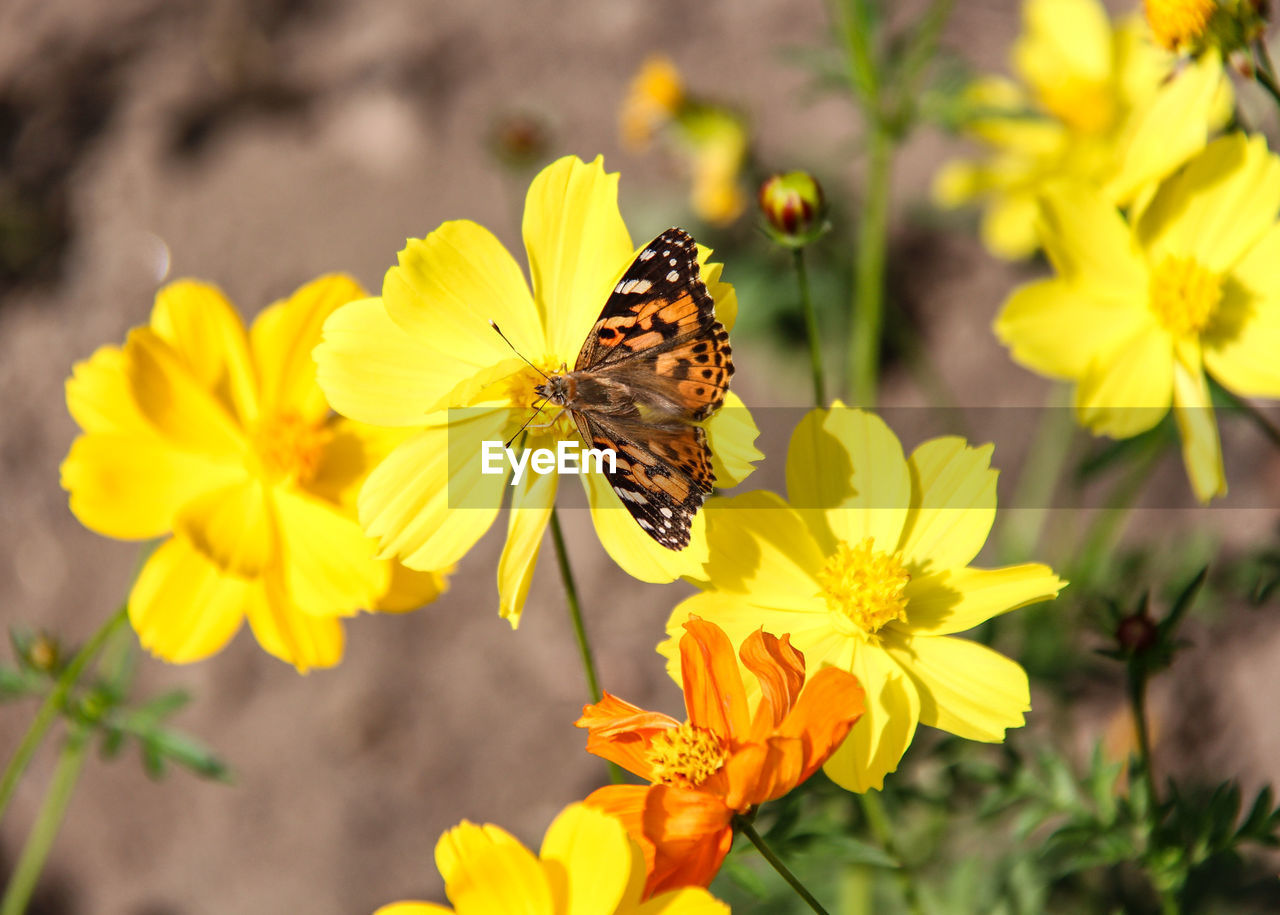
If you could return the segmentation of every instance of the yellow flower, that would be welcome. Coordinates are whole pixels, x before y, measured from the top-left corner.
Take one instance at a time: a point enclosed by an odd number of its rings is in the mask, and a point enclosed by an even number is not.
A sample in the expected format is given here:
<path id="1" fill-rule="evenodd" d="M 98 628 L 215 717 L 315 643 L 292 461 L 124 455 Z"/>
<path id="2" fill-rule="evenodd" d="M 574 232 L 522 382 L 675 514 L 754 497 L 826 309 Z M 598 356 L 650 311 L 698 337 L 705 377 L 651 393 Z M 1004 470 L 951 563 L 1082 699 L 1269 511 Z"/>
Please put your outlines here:
<path id="1" fill-rule="evenodd" d="M 354 517 L 354 494 L 371 461 L 390 446 L 387 436 L 332 417 L 316 381 L 310 353 L 325 318 L 338 306 L 363 293 L 353 280 L 327 275 L 263 311 L 247 336 L 239 316 L 217 288 L 193 281 L 178 281 L 159 291 L 149 326 L 133 329 L 123 347 L 104 346 L 75 368 L 66 388 L 68 407 L 82 429 L 60 470 L 73 514 L 92 531 L 124 539 L 150 539 L 173 533 L 147 560 L 129 596 L 129 617 L 144 647 L 166 660 L 185 663 L 209 656 L 227 643 L 246 618 L 263 649 L 303 670 L 338 663 L 344 646 L 340 620 L 361 608 L 407 611 L 435 597 L 445 588 L 442 574 L 410 572 L 374 557 L 373 543 L 362 534 Z"/>
<path id="2" fill-rule="evenodd" d="M 466 821 L 445 833 L 436 845 L 435 858 L 453 908 L 424 902 L 398 902 L 379 908 L 375 915 L 604 915 L 728 915 L 730 908 L 699 886 L 663 893 L 641 902 L 646 873 L 643 853 L 618 820 L 603 812 L 578 803 L 566 807 L 548 828 L 537 857 L 506 831 L 492 824 L 480 826 Z"/>
<path id="3" fill-rule="evenodd" d="M 1280 158 L 1268 151 L 1264 139 L 1236 133 L 1214 141 L 1180 173 L 1163 183 L 1139 218 L 1131 223 L 1091 190 L 1066 186 L 1044 198 L 1042 218 L 1043 243 L 1058 276 L 1020 287 L 1007 301 L 994 327 L 1017 361 L 1043 374 L 1077 381 L 1075 401 L 1079 421 L 1096 433 L 1125 439 L 1159 423 L 1172 405 L 1182 438 L 1184 459 L 1196 496 L 1203 502 L 1226 492 L 1220 446 L 1205 374 L 1241 396 L 1280 397 L 1280 224 Z"/>
<path id="4" fill-rule="evenodd" d="M 668 639 L 658 647 L 677 677 L 677 635 L 691 614 L 715 624 L 737 641 L 759 628 L 787 632 L 813 671 L 828 666 L 852 672 L 866 690 L 866 712 L 823 768 L 828 776 L 851 791 L 882 787 L 884 776 L 895 769 L 920 722 L 975 740 L 1001 741 L 1007 728 L 1021 726 L 1029 706 L 1028 680 L 1020 665 L 975 642 L 949 637 L 1008 610 L 1054 597 L 1063 584 L 1045 565 L 1027 564 L 985 571 L 969 565 L 986 541 L 996 511 L 996 472 L 989 467 L 991 446 L 975 449 L 954 436 L 925 441 L 906 459 L 895 435 L 875 415 L 840 406 L 810 412 L 793 432 L 786 467 L 788 501 L 763 490 L 713 501 L 707 506 L 710 555 L 702 592 L 678 604 L 668 623 Z"/>
<path id="5" fill-rule="evenodd" d="M 619 127 L 623 143 L 632 151 L 642 151 L 648 148 L 655 133 L 673 119 L 684 103 L 685 98 L 682 80 L 674 62 L 666 55 L 656 54 L 647 58 L 631 81 L 619 115 Z"/>
<path id="6" fill-rule="evenodd" d="M 1218 5 L 1216 0 L 1144 0 L 1144 11 L 1157 43 L 1168 50 L 1175 51 L 1193 44 L 1202 38 Z"/>
<path id="7" fill-rule="evenodd" d="M 511 474 L 482 473 L 482 441 L 506 442 L 530 418 L 541 376 L 573 365 L 615 282 L 637 254 L 617 206 L 617 175 L 605 173 L 601 158 L 589 165 L 568 156 L 545 168 L 531 183 L 522 229 L 532 275 L 532 292 L 514 259 L 489 231 L 470 221 L 447 222 L 424 239 L 411 239 L 385 277 L 382 297 L 362 300 L 339 309 L 325 324 L 323 342 L 316 350 L 320 384 L 338 412 L 363 422 L 417 431 L 371 473 L 358 499 L 364 530 L 378 539 L 383 555 L 397 555 L 411 568 L 431 568 L 455 562 L 469 550 L 496 519 Z M 694 520 L 691 545 L 677 553 L 661 547 L 640 529 L 600 473 L 582 475 L 597 533 L 610 555 L 630 574 L 647 581 L 666 581 L 699 571 L 707 553 L 701 512 Z M 557 491 L 557 475 L 528 472 L 513 486 L 506 542 L 498 567 L 499 613 L 517 625 Z M 718 485 L 731 485 L 751 472 L 756 429 L 740 400 L 730 392 L 726 406 L 708 423 Z M 721 265 L 703 263 L 702 272 L 722 323 L 732 326 L 737 298 L 731 286 L 719 282 Z M 528 427 L 527 448 L 554 447 L 557 441 L 578 439 L 566 415 L 546 428 Z M 489 325 L 498 323 L 511 347 Z M 528 366 L 512 347 L 539 368 Z"/>
<path id="8" fill-rule="evenodd" d="M 1012 67 L 1020 82 L 992 76 L 975 82 L 969 89 L 969 104 L 978 114 L 965 131 L 990 151 L 984 161 L 951 161 L 940 170 L 934 182 L 934 197 L 943 206 L 957 206 L 979 199 L 985 207 L 981 229 L 983 242 L 992 253 L 1005 258 L 1024 258 L 1038 249 L 1035 227 L 1038 197 L 1048 182 L 1065 177 L 1100 186 L 1107 200 L 1119 206 L 1139 205 L 1152 186 L 1204 147 L 1211 132 L 1226 123 L 1231 113 L 1231 92 L 1217 54 L 1211 53 L 1177 71 L 1175 56 L 1155 46 L 1143 20 L 1132 16 L 1113 27 L 1098 0 L 1026 0 L 1023 7 L 1024 32 L 1014 45 Z"/>

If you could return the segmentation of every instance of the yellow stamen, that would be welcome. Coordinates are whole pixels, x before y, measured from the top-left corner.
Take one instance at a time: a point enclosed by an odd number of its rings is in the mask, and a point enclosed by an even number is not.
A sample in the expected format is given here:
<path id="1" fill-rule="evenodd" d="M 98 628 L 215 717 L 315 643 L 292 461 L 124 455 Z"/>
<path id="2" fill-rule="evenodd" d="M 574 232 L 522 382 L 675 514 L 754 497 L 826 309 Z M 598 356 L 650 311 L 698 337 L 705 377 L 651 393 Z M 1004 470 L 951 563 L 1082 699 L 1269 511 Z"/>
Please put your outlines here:
<path id="1" fill-rule="evenodd" d="M 1150 307 L 1162 325 L 1177 337 L 1199 334 L 1211 320 L 1222 295 L 1220 277 L 1204 267 L 1193 258 L 1184 258 L 1168 255 L 1152 273 L 1150 284 Z"/>
<path id="2" fill-rule="evenodd" d="M 332 431 L 323 423 L 311 423 L 292 413 L 265 417 L 259 422 L 253 436 L 254 447 L 266 475 L 273 480 L 291 479 L 297 482 L 307 482 L 313 478 L 319 466 L 326 446 L 332 438 Z"/>
<path id="3" fill-rule="evenodd" d="M 677 727 L 666 730 L 654 737 L 647 754 L 647 760 L 652 765 L 654 781 L 686 788 L 696 788 L 721 769 L 728 757 L 728 749 L 724 741 L 709 731 L 685 723 Z"/>
<path id="4" fill-rule="evenodd" d="M 1145 0 L 1144 5 L 1146 17 L 1157 43 L 1169 50 L 1176 51 L 1193 44 L 1204 35 L 1210 20 L 1217 7 L 1217 0 Z"/>
<path id="5" fill-rule="evenodd" d="M 856 631 L 871 637 L 889 622 L 906 620 L 907 599 L 903 592 L 911 577 L 902 563 L 901 554 L 874 550 L 873 538 L 866 538 L 855 547 L 842 540 L 817 577 L 829 608 L 842 630 L 849 631 L 850 622 Z"/>

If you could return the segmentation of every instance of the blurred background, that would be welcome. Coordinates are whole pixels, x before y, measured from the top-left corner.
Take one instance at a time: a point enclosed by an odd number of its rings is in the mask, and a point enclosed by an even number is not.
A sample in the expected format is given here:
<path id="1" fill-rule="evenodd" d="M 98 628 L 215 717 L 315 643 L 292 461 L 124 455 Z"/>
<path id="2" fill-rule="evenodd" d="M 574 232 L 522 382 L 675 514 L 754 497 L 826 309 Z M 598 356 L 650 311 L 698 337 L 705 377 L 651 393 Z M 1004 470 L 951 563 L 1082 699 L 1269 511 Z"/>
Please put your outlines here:
<path id="1" fill-rule="evenodd" d="M 848 299 L 848 242 L 860 163 L 857 118 L 848 100 L 825 90 L 803 58 L 830 43 L 824 4 L 758 0 L 612 0 L 608 2 L 364 0 L 2 0 L 0 17 L 0 618 L 34 624 L 75 643 L 94 631 L 127 591 L 139 547 L 94 536 L 70 516 L 56 470 L 75 433 L 62 392 L 72 364 L 146 320 L 159 285 L 185 275 L 218 283 L 247 317 L 321 272 L 348 271 L 375 292 L 406 237 L 422 237 L 446 219 L 469 218 L 488 226 L 516 253 L 524 189 L 537 168 L 561 154 L 604 155 L 607 168 L 622 171 L 621 207 L 636 242 L 678 223 L 716 250 L 740 296 L 734 388 L 750 406 L 804 406 L 810 398 L 789 261 L 757 232 L 754 210 L 718 226 L 690 212 L 688 170 L 677 155 L 623 149 L 617 119 L 631 77 L 650 53 L 669 54 L 692 91 L 737 110 L 750 128 L 751 159 L 742 186 L 754 197 L 753 172 L 808 167 L 825 183 L 837 228 L 812 254 L 820 309 L 837 316 Z M 86 767 L 31 912 L 145 915 L 210 912 L 363 913 L 398 897 L 440 898 L 432 850 L 440 833 L 463 818 L 500 823 L 535 848 L 554 813 L 600 784 L 605 771 L 572 724 L 587 694 L 554 565 L 545 553 L 518 633 L 497 617 L 494 578 L 502 524 L 461 563 L 447 596 L 416 614 L 352 619 L 344 663 L 303 677 L 259 650 L 246 630 L 218 657 L 188 668 L 142 660 L 141 692 L 187 687 L 197 698 L 178 721 L 234 767 L 234 786 L 205 782 L 179 770 L 153 785 L 130 758 Z M 977 244 L 972 215 L 937 215 L 927 200 L 932 173 L 964 144 L 927 128 L 912 135 L 894 169 L 889 282 L 890 321 L 909 345 L 890 344 L 882 400 L 890 405 L 1040 406 L 1049 386 L 1012 363 L 989 329 L 1007 291 L 1043 268 L 997 262 Z M 1272 614 L 1235 608 L 1227 600 L 1198 615 L 1189 630 L 1196 647 L 1155 692 L 1161 752 L 1171 769 L 1239 775 L 1247 789 L 1279 778 L 1280 629 Z M 631 582 L 604 554 L 583 511 L 567 515 L 567 533 L 604 687 L 646 707 L 678 711 L 680 696 L 651 650 L 673 605 L 692 589 Z M 1181 581 L 1208 557 L 1245 557 L 1274 543 L 1280 464 L 1257 435 L 1226 431 L 1230 456 L 1257 476 L 1223 508 L 1139 510 L 1128 528 Z M 1088 640 L 1061 622 L 1085 611 L 1070 590 L 1018 642 L 1032 653 L 1033 701 L 1065 694 L 1052 726 L 1083 754 L 1110 724 L 1121 695 L 1054 648 L 1061 640 L 1087 651 Z M 972 71 L 1002 71 L 1020 20 L 1014 0 L 957 3 L 942 44 Z M 45 790 L 57 748 L 47 743 L 0 830 L 0 874 L 10 867 Z M 0 706 L 0 756 L 9 756 L 34 710 L 29 703 Z M 1172 455 L 1160 477 L 1186 506 L 1183 471 Z M 995 466 L 1012 467 L 1020 447 L 997 440 Z M 892 15 L 909 20 L 923 3 L 905 2 Z M 950 430 L 923 425 L 905 444 Z"/>

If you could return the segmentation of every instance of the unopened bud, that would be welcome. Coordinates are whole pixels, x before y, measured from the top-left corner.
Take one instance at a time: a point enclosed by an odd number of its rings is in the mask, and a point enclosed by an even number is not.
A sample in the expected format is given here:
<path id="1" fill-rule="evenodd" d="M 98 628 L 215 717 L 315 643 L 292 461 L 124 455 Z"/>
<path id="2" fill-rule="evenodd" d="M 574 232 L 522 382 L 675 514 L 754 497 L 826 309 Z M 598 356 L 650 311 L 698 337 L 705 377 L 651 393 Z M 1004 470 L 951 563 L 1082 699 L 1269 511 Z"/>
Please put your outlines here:
<path id="1" fill-rule="evenodd" d="M 1153 619 L 1144 611 L 1122 618 L 1116 628 L 1116 639 L 1122 651 L 1129 655 L 1139 655 L 1151 649 L 1156 643 L 1158 636 L 1158 629 Z"/>
<path id="2" fill-rule="evenodd" d="M 826 227 L 825 223 L 826 203 L 821 187 L 815 178 L 806 172 L 794 171 L 769 177 L 761 184 L 758 195 L 758 202 L 772 235 L 779 243 L 792 247 L 799 247 L 809 243 L 822 234 Z"/>

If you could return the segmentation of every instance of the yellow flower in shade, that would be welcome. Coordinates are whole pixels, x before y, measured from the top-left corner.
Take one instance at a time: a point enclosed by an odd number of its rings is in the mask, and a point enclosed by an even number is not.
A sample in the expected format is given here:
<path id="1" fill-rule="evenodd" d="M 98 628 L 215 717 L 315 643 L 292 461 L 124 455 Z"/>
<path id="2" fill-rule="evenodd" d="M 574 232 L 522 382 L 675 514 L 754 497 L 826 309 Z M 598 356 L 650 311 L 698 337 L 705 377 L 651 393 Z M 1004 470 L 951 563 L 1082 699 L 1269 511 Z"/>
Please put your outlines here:
<path id="1" fill-rule="evenodd" d="M 399 902 L 380 907 L 374 915 L 599 915 L 728 915 L 730 908 L 701 888 L 686 888 L 660 894 L 641 902 L 646 873 L 643 853 L 616 818 L 578 802 L 565 808 L 546 831 L 539 855 L 535 855 L 502 828 L 488 824 L 481 826 L 465 821 L 444 834 L 436 845 L 435 859 L 453 908 L 425 902 Z"/>
<path id="2" fill-rule="evenodd" d="M 1099 186 L 1107 200 L 1118 206 L 1140 205 L 1153 185 L 1203 148 L 1210 134 L 1230 118 L 1231 92 L 1218 55 L 1212 52 L 1178 70 L 1176 57 L 1155 45 L 1142 18 L 1130 17 L 1113 26 L 1098 0 L 1026 0 L 1023 7 L 1024 31 L 1013 47 L 1012 66 L 1019 82 L 999 77 L 982 78 L 969 87 L 968 101 L 975 114 L 964 132 L 989 150 L 980 161 L 954 161 L 944 165 L 934 180 L 934 197 L 942 206 L 959 206 L 975 200 L 983 202 L 982 239 L 989 251 L 1004 258 L 1024 258 L 1038 249 L 1035 226 L 1038 196 L 1048 183 L 1065 177 Z"/>
<path id="3" fill-rule="evenodd" d="M 378 539 L 383 555 L 398 555 L 410 568 L 433 568 L 460 560 L 493 523 L 508 490 L 511 496 L 506 543 L 498 567 L 499 610 L 515 626 L 518 622 L 557 491 L 557 475 L 526 472 L 514 487 L 512 473 L 483 473 L 482 442 L 506 442 L 531 418 L 542 376 L 574 363 L 612 288 L 637 253 L 617 207 L 617 175 L 605 173 L 601 158 L 590 164 L 568 156 L 547 167 L 532 181 L 522 227 L 532 278 L 532 291 L 514 260 L 491 233 L 471 221 L 447 222 L 424 239 L 411 239 L 385 277 L 382 297 L 357 301 L 337 310 L 324 326 L 324 341 L 316 350 L 320 384 L 338 412 L 362 422 L 415 431 L 371 473 L 358 499 L 363 528 Z M 635 523 L 601 473 L 582 475 L 597 534 L 608 552 L 629 574 L 647 581 L 666 581 L 699 571 L 706 555 L 703 518 L 695 517 L 690 545 L 677 553 L 658 545 Z M 730 392 L 726 406 L 707 424 L 718 485 L 732 485 L 751 471 L 756 429 L 740 400 Z M 528 448 L 554 448 L 558 441 L 578 441 L 568 415 L 562 415 L 549 426 L 541 419 L 529 427 L 523 440 Z M 719 281 L 721 265 L 702 263 L 702 273 L 722 323 L 730 327 L 737 311 L 734 289 Z M 491 319 L 504 331 L 510 346 L 490 326 Z"/>
<path id="4" fill-rule="evenodd" d="M 1058 276 L 1023 286 L 1008 299 L 994 326 L 1016 361 L 1043 374 L 1077 381 L 1075 404 L 1079 421 L 1096 433 L 1122 439 L 1152 428 L 1173 407 L 1183 442 L 1183 455 L 1196 496 L 1203 502 L 1226 491 L 1220 446 L 1205 374 L 1241 396 L 1280 397 L 1280 224 L 1280 158 L 1268 151 L 1263 138 L 1234 134 L 1215 140 L 1180 173 L 1163 183 L 1137 221 L 1130 223 L 1091 189 L 1066 186 L 1046 196 L 1042 209 L 1041 237 Z"/>
<path id="5" fill-rule="evenodd" d="M 60 470 L 73 514 L 90 529 L 120 539 L 151 539 L 171 534 L 146 561 L 129 596 L 129 617 L 143 646 L 166 661 L 190 662 L 222 649 L 246 618 L 263 649 L 303 670 L 337 664 L 344 648 L 341 619 L 362 608 L 403 612 L 437 597 L 445 585 L 442 573 L 410 571 L 378 558 L 355 520 L 354 495 L 365 472 L 392 444 L 391 436 L 333 417 L 316 382 L 311 352 L 326 317 L 340 305 L 363 294 L 354 280 L 326 275 L 263 311 L 248 334 L 235 310 L 215 287 L 192 281 L 176 281 L 159 292 L 149 325 L 131 331 L 123 347 L 104 346 L 75 368 L 66 388 L 68 407 L 82 429 Z"/>
<path id="6" fill-rule="evenodd" d="M 921 722 L 973 740 L 1002 741 L 1006 728 L 1021 726 L 1029 706 L 1028 680 L 1021 666 L 976 642 L 950 637 L 1009 610 L 1054 597 L 1064 583 L 1045 565 L 1027 564 L 990 570 L 969 566 L 985 542 L 996 512 L 996 472 L 989 467 L 991 446 L 975 449 L 954 436 L 925 441 L 906 459 L 895 435 L 875 415 L 839 406 L 809 412 L 792 435 L 786 467 L 788 501 L 764 490 L 712 501 L 707 507 L 710 556 L 701 592 L 676 606 L 659 650 L 669 661 L 669 673 L 678 678 L 678 636 L 690 616 L 702 617 L 739 642 L 754 630 L 785 631 L 813 673 L 828 666 L 853 673 L 865 690 L 865 713 L 823 769 L 835 782 L 855 792 L 882 787 L 884 776 L 895 769 Z"/>

